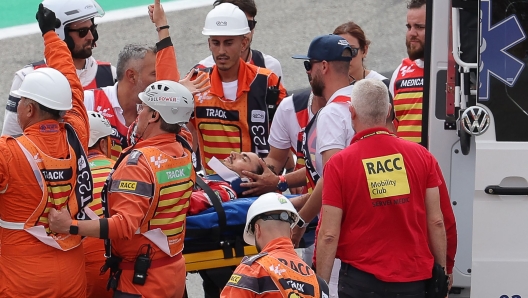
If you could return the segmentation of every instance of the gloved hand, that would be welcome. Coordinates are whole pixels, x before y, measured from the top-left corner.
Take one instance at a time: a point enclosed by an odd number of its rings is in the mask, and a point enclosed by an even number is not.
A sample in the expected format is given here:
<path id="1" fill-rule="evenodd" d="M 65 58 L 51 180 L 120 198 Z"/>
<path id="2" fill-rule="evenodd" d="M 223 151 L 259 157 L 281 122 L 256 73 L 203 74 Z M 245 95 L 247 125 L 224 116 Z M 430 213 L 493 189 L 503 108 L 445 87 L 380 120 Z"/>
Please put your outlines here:
<path id="1" fill-rule="evenodd" d="M 41 3 L 38 10 L 36 14 L 36 18 L 38 21 L 39 26 L 42 33 L 42 35 L 50 31 L 54 31 L 55 29 L 57 20 L 54 12 L 44 7 L 42 3 Z"/>

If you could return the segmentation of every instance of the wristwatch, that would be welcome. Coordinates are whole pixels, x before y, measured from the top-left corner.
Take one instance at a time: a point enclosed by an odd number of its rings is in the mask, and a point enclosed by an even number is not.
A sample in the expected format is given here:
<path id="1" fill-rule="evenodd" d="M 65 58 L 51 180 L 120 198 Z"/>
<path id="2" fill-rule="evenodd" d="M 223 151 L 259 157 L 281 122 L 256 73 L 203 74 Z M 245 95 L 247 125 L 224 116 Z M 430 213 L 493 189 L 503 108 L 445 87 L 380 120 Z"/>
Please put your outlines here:
<path id="1" fill-rule="evenodd" d="M 78 235 L 79 231 L 78 222 L 77 220 L 72 220 L 72 222 L 69 229 L 69 234 L 74 235 Z"/>
<path id="2" fill-rule="evenodd" d="M 306 223 L 299 215 L 299 221 L 298 219 L 297 226 L 299 226 L 300 228 L 304 228 L 308 226 L 309 224 L 310 223 Z"/>
<path id="3" fill-rule="evenodd" d="M 277 185 L 277 189 L 282 192 L 286 191 L 289 187 L 287 182 L 285 176 L 281 175 L 279 177 L 279 181 Z"/>

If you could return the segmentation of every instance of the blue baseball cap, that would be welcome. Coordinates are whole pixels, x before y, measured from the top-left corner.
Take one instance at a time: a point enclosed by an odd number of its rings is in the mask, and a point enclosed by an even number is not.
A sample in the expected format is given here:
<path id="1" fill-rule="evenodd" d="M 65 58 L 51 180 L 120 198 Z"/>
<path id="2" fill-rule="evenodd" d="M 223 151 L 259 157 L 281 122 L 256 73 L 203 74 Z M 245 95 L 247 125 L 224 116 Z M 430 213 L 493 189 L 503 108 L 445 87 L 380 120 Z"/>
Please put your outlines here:
<path id="1" fill-rule="evenodd" d="M 348 42 L 343 38 L 337 35 L 330 34 L 316 37 L 310 44 L 307 55 L 298 55 L 291 57 L 295 59 L 326 61 L 349 61 L 353 58 L 350 56 L 343 56 L 343 50 L 349 49 L 352 53 L 352 50 Z"/>

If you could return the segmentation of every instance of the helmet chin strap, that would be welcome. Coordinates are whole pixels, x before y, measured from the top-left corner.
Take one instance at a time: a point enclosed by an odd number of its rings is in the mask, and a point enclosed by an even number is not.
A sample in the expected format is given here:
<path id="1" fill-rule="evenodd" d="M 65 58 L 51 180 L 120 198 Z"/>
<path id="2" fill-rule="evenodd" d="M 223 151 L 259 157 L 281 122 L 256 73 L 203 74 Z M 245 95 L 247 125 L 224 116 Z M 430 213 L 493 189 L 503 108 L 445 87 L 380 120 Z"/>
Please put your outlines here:
<path id="1" fill-rule="evenodd" d="M 106 156 L 109 158 L 111 158 L 111 154 L 112 142 L 113 142 L 110 136 L 105 137 L 107 138 L 107 151 Z"/>

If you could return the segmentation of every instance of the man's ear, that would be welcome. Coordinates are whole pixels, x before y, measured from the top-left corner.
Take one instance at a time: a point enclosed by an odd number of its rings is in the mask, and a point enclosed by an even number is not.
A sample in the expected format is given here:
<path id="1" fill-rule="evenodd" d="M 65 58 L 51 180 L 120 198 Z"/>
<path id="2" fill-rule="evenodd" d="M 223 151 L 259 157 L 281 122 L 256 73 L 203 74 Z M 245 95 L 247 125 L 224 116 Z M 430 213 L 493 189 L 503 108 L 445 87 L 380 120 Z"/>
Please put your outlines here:
<path id="1" fill-rule="evenodd" d="M 357 118 L 357 113 L 354 107 L 355 106 L 350 105 L 349 108 L 350 113 L 351 115 L 351 119 L 353 120 Z"/>
<path id="2" fill-rule="evenodd" d="M 25 105 L 26 111 L 25 111 L 27 118 L 30 118 L 36 115 L 37 112 L 36 103 L 37 102 L 31 101 L 26 104 Z"/>
<path id="3" fill-rule="evenodd" d="M 150 123 L 154 123 L 161 119 L 160 113 L 156 111 L 153 111 L 151 118 L 147 121 Z"/>
<path id="4" fill-rule="evenodd" d="M 242 47 L 241 52 L 245 51 L 249 45 L 249 38 L 245 36 L 242 36 Z"/>
<path id="5" fill-rule="evenodd" d="M 208 41 L 209 50 L 212 51 L 212 48 L 211 50 L 212 46 L 212 42 L 210 37 L 209 36 Z"/>
<path id="6" fill-rule="evenodd" d="M 137 81 L 137 76 L 138 76 L 137 72 L 134 69 L 130 68 L 125 71 L 125 79 L 131 84 L 135 85 Z"/>

